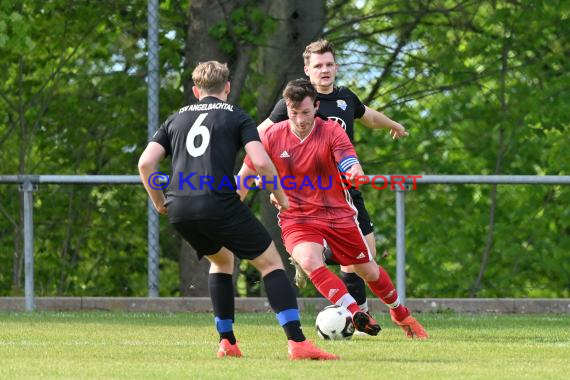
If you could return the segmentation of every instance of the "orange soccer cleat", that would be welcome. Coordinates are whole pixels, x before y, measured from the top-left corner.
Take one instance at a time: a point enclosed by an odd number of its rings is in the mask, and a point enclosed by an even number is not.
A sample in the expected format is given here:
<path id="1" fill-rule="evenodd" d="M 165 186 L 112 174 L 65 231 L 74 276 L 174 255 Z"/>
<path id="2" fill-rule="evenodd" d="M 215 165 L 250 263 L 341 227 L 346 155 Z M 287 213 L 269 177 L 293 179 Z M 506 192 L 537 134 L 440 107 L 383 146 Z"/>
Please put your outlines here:
<path id="1" fill-rule="evenodd" d="M 219 344 L 219 348 L 217 352 L 217 357 L 221 358 L 228 357 L 242 357 L 242 354 L 237 344 L 238 343 L 232 345 L 229 341 L 228 339 L 222 339 Z"/>
<path id="2" fill-rule="evenodd" d="M 356 330 L 360 331 L 372 336 L 376 336 L 381 330 L 380 325 L 372 317 L 369 313 L 361 311 L 357 311 L 353 316 L 353 323 Z"/>
<path id="3" fill-rule="evenodd" d="M 397 320 L 395 314 L 391 308 L 390 312 L 391 318 L 394 323 L 402 328 L 408 338 L 427 339 L 428 335 L 423 326 L 413 317 L 409 315 L 400 321 Z"/>
<path id="4" fill-rule="evenodd" d="M 301 342 L 297 342 L 290 340 L 288 342 L 288 354 L 290 360 L 303 360 L 307 359 L 314 360 L 337 360 L 341 358 L 337 356 L 324 351 L 314 345 L 311 341 L 307 340 Z"/>

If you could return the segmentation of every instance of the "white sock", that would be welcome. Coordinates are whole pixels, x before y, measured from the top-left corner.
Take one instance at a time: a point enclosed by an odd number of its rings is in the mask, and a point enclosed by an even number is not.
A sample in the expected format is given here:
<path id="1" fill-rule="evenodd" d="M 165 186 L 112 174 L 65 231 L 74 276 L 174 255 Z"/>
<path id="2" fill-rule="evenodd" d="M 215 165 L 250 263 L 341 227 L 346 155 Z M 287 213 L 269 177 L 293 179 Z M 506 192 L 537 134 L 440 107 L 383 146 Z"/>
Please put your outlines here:
<path id="1" fill-rule="evenodd" d="M 386 304 L 388 307 L 394 309 L 398 307 L 399 305 L 400 307 L 401 302 L 399 297 L 398 296 L 394 303 L 390 304 Z"/>
<path id="2" fill-rule="evenodd" d="M 368 302 L 366 301 L 363 303 L 358 305 L 361 311 L 366 312 L 368 312 L 369 308 L 368 306 Z"/>

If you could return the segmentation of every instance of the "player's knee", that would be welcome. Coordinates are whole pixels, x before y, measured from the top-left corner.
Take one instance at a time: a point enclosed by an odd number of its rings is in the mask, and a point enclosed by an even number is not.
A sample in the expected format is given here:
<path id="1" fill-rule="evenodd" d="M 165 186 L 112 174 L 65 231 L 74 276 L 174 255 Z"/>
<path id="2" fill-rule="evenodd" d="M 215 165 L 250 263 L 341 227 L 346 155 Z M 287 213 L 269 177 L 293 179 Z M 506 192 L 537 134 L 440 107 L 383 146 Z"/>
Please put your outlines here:
<path id="1" fill-rule="evenodd" d="M 356 264 L 353 266 L 356 273 L 366 282 L 373 282 L 379 279 L 379 274 L 378 265 L 373 261 L 363 264 Z"/>
<path id="2" fill-rule="evenodd" d="M 270 246 L 259 256 L 250 261 L 261 273 L 263 275 L 277 269 L 284 269 L 281 258 L 273 242 L 272 242 Z"/>
<path id="3" fill-rule="evenodd" d="M 221 265 L 210 262 L 210 268 L 209 272 L 212 273 L 225 273 L 232 274 L 233 272 L 233 265 L 230 264 L 226 265 Z"/>
<path id="4" fill-rule="evenodd" d="M 234 266 L 234 262 L 233 255 L 221 255 L 217 254 L 210 256 L 206 256 L 210 263 L 210 273 L 233 273 Z"/>
<path id="5" fill-rule="evenodd" d="M 323 250 L 323 246 L 317 243 L 311 242 L 302 242 L 294 247 L 291 253 L 291 255 L 293 258 L 306 274 L 310 275 L 312 272 L 320 267 L 324 266 L 324 260 L 322 254 Z"/>
<path id="6" fill-rule="evenodd" d="M 324 265 L 324 262 L 321 260 L 315 260 L 315 258 L 310 255 L 296 255 L 298 256 L 294 257 L 295 260 L 303 270 L 303 271 L 309 275 L 315 270 Z"/>
<path id="7" fill-rule="evenodd" d="M 277 265 L 282 266 L 282 261 L 278 251 L 274 243 L 272 241 L 270 245 L 271 246 L 269 246 L 263 254 L 269 265 Z"/>
<path id="8" fill-rule="evenodd" d="M 378 280 L 378 273 L 359 273 L 359 276 L 366 282 L 373 282 L 377 280 Z"/>

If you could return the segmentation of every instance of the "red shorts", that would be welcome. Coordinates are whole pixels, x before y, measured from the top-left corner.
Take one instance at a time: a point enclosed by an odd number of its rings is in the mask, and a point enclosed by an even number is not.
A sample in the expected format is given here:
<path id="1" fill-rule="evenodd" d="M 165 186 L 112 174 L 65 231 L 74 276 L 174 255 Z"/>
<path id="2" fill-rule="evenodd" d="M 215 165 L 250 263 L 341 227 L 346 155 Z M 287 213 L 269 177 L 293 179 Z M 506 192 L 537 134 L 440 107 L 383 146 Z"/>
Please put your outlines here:
<path id="1" fill-rule="evenodd" d="M 333 227 L 317 224 L 299 224 L 286 227 L 282 227 L 282 237 L 287 251 L 291 254 L 295 246 L 301 243 L 308 242 L 316 243 L 324 246 L 326 241 L 332 252 L 332 257 L 334 261 L 342 265 L 346 265 L 366 263 L 373 260 L 365 239 L 361 231 L 355 222 L 355 226 L 345 227 Z"/>

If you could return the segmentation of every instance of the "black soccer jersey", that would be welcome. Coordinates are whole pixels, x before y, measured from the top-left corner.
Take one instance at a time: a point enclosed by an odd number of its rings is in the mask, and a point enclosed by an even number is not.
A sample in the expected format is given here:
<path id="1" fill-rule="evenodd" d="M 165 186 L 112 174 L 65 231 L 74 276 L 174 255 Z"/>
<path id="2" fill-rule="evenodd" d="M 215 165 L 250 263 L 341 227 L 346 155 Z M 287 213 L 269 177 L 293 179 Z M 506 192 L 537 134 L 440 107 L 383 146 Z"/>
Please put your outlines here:
<path id="1" fill-rule="evenodd" d="M 209 95 L 197 103 L 183 107 L 175 114 L 168 118 L 151 139 L 162 145 L 172 160 L 172 171 L 170 175 L 170 182 L 166 194 L 169 220 L 173 222 L 220 217 L 232 212 L 232 208 L 239 204 L 239 198 L 236 193 L 236 184 L 233 173 L 237 152 L 250 141 L 260 141 L 255 122 L 243 111 L 237 107 Z"/>
<path id="2" fill-rule="evenodd" d="M 351 141 L 353 141 L 354 131 L 354 119 L 359 119 L 365 114 L 365 106 L 355 94 L 347 88 L 342 87 L 335 87 L 332 93 L 328 94 L 317 93 L 317 100 L 320 102 L 318 110 L 319 114 L 336 121 L 344 128 Z M 288 119 L 286 106 L 284 99 L 280 99 L 269 116 L 270 120 L 275 123 Z"/>

